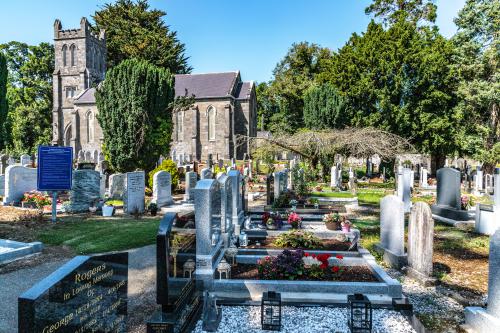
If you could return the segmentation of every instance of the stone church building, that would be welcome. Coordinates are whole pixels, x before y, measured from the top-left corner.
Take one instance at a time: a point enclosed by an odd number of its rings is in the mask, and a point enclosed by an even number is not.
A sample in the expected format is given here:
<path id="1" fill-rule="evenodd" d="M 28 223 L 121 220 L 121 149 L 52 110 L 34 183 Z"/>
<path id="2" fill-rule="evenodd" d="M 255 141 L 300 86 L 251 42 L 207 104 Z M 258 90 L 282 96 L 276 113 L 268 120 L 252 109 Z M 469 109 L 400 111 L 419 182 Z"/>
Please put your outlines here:
<path id="1" fill-rule="evenodd" d="M 173 128 L 171 148 L 171 157 L 180 163 L 190 162 L 196 160 L 206 160 L 211 153 L 214 159 L 242 158 L 250 151 L 247 140 L 238 139 L 238 135 L 255 137 L 257 133 L 256 95 L 254 82 L 243 82 L 239 72 L 175 75 L 175 96 L 195 96 L 195 103 L 189 110 L 179 111 L 173 114 Z M 95 100 L 95 86 L 105 78 L 106 66 L 106 36 L 104 31 L 94 35 L 86 18 L 80 20 L 80 28 L 63 30 L 61 22 L 56 19 L 54 27 L 55 69 L 53 76 L 53 144 L 73 147 L 75 159 L 98 162 L 105 160 L 101 149 L 103 142 L 103 135 L 96 116 L 98 112 Z"/>

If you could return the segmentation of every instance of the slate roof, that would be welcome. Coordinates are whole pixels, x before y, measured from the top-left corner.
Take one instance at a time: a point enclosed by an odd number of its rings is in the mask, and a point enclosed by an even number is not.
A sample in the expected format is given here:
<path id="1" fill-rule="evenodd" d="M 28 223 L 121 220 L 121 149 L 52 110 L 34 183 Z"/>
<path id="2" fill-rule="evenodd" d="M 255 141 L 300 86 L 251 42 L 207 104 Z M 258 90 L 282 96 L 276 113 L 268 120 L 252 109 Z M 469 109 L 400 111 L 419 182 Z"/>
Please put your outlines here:
<path id="1" fill-rule="evenodd" d="M 196 98 L 204 98 L 223 97 L 232 96 L 232 92 L 235 84 L 239 76 L 239 72 L 225 72 L 221 73 L 193 74 L 183 74 L 175 75 L 175 96 L 185 96 L 187 91 L 188 96 L 194 94 Z"/>
<path id="2" fill-rule="evenodd" d="M 89 88 L 85 90 L 79 95 L 74 99 L 74 104 L 94 104 L 96 103 L 95 98 L 95 88 Z"/>
<path id="3" fill-rule="evenodd" d="M 238 87 L 235 98 L 236 97 L 238 99 L 245 99 L 245 100 L 250 98 L 253 82 L 240 82 L 238 86 Z"/>

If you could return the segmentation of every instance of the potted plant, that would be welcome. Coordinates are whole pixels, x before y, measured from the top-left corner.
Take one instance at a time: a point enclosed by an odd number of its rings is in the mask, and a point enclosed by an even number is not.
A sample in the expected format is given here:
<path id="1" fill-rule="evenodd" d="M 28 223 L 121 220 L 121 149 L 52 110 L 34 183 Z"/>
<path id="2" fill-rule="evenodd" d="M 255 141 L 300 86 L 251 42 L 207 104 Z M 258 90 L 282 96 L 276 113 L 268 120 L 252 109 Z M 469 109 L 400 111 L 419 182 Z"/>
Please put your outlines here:
<path id="1" fill-rule="evenodd" d="M 102 209 L 102 216 L 106 217 L 110 217 L 114 215 L 114 207 L 113 205 L 106 202 L 103 206 Z"/>
<path id="2" fill-rule="evenodd" d="M 295 229 L 299 229 L 301 224 L 302 219 L 297 213 L 293 212 L 288 216 L 288 222 L 294 230 Z"/>
<path id="3" fill-rule="evenodd" d="M 352 224 L 351 222 L 344 217 L 342 218 L 341 227 L 343 232 L 346 232 L 344 233 L 350 232 Z"/>
<path id="4" fill-rule="evenodd" d="M 290 204 L 292 211 L 295 211 L 297 207 L 298 201 L 295 199 L 291 199 L 293 200 L 290 200 L 289 204 Z"/>
<path id="5" fill-rule="evenodd" d="M 156 216 L 158 211 L 158 207 L 156 203 L 151 202 L 148 206 L 148 210 L 150 211 L 151 215 L 152 216 Z"/>
<path id="6" fill-rule="evenodd" d="M 330 230 L 336 230 L 340 229 L 340 216 L 338 212 L 333 212 L 331 213 L 325 214 L 323 217 L 323 222 L 324 222 L 327 229 Z"/>

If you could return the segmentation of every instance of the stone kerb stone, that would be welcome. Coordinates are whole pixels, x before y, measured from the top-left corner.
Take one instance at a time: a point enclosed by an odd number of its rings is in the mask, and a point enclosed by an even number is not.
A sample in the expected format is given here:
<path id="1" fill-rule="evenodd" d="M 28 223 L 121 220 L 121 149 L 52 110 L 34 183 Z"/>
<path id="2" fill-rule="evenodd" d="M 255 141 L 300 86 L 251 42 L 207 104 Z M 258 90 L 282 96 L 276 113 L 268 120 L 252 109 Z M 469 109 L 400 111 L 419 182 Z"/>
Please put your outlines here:
<path id="1" fill-rule="evenodd" d="M 171 181 L 171 176 L 169 172 L 163 170 L 155 173 L 153 177 L 153 197 L 152 202 L 157 204 L 158 207 L 162 207 L 167 206 L 173 204 L 173 201 L 171 191 L 172 184 Z"/>
<path id="2" fill-rule="evenodd" d="M 379 251 L 383 253 L 384 261 L 394 268 L 400 268 L 406 265 L 407 257 L 404 252 L 404 238 L 405 234 L 404 215 L 404 203 L 400 198 L 394 195 L 388 195 L 383 198 L 380 203 L 380 243 L 376 246 Z"/>
<path id="3" fill-rule="evenodd" d="M 408 267 L 407 271 L 408 275 L 425 285 L 430 285 L 436 280 L 431 277 L 432 273 L 433 244 L 434 228 L 434 222 L 431 211 L 427 203 L 421 202 L 417 202 L 413 207 L 411 211 L 408 232 Z"/>
<path id="4" fill-rule="evenodd" d="M 500 332 L 500 230 L 497 230 L 491 238 L 490 241 L 488 285 L 488 297 L 487 308 L 485 309 L 478 307 L 469 307 L 465 308 L 465 316 L 466 328 L 470 332 L 485 333 L 496 332 Z"/>
<path id="5" fill-rule="evenodd" d="M 244 221 L 244 215 L 242 199 L 241 192 L 241 185 L 242 181 L 240 172 L 236 170 L 232 170 L 226 175 L 231 178 L 231 185 L 232 189 L 231 193 L 232 207 L 231 211 L 232 215 L 232 221 L 235 235 L 239 235 L 242 225 Z"/>
<path id="6" fill-rule="evenodd" d="M 221 232 L 225 247 L 227 247 L 231 238 L 234 229 L 232 221 L 232 189 L 233 191 L 232 182 L 233 178 L 226 176 L 228 175 L 224 175 L 217 180 L 220 186 L 221 206 Z"/>
<path id="7" fill-rule="evenodd" d="M 126 174 L 117 173 L 119 174 L 114 174 L 110 175 L 109 180 L 109 190 L 110 198 L 114 200 L 122 200 L 123 198 L 125 188 L 125 184 Z"/>
<path id="8" fill-rule="evenodd" d="M 145 210 L 145 175 L 144 171 L 126 172 L 124 201 L 124 212 L 128 214 L 133 214 L 137 213 L 142 214 Z"/>
<path id="9" fill-rule="evenodd" d="M 210 289 L 213 281 L 215 269 L 222 255 L 221 249 L 223 244 L 223 239 L 214 235 L 214 233 L 220 232 L 220 219 L 221 207 L 219 182 L 212 179 L 205 179 L 198 182 L 194 191 L 195 218 L 196 232 L 196 273 L 197 279 L 204 289 Z"/>
<path id="10" fill-rule="evenodd" d="M 5 188 L 3 202 L 4 205 L 9 205 L 19 203 L 23 197 L 25 192 L 33 191 L 37 189 L 37 169 L 33 168 L 29 168 L 19 165 L 11 165 L 7 167 L 5 175 Z"/>
<path id="11" fill-rule="evenodd" d="M 70 212 L 88 212 L 91 205 L 96 205 L 100 197 L 100 176 L 99 172 L 92 170 L 73 170 L 72 188 L 70 194 L 70 200 L 71 204 L 69 208 Z"/>

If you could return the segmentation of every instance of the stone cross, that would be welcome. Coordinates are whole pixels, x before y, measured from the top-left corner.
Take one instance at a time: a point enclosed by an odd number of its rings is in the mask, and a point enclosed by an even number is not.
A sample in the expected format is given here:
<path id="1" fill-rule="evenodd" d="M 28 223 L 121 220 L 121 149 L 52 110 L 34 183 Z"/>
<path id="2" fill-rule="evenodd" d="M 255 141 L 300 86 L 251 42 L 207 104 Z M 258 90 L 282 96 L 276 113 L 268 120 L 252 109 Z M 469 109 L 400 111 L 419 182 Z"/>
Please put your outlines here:
<path id="1" fill-rule="evenodd" d="M 140 214 L 144 213 L 145 209 L 145 171 L 126 172 L 125 184 L 124 199 L 123 197 L 124 204 L 123 208 L 125 213 L 130 214 Z"/>
<path id="2" fill-rule="evenodd" d="M 404 212 L 404 203 L 400 198 L 394 195 L 388 195 L 383 198 L 380 203 L 380 243 L 378 247 L 383 253 L 384 261 L 392 267 L 399 269 L 406 264 L 406 256 L 404 252 L 404 239 L 405 235 Z"/>
<path id="3" fill-rule="evenodd" d="M 465 317 L 466 327 L 471 329 L 475 332 L 481 333 L 500 332 L 500 228 L 490 238 L 488 286 L 488 300 L 486 310 L 479 307 L 465 307 Z"/>
<path id="4" fill-rule="evenodd" d="M 411 210 L 408 234 L 408 275 L 409 275 L 425 285 L 429 285 L 433 282 L 432 275 L 433 242 L 434 230 L 434 223 L 430 208 L 427 203 L 421 202 L 417 202 Z"/>
<path id="5" fill-rule="evenodd" d="M 171 191 L 172 184 L 171 180 L 171 176 L 169 172 L 162 170 L 155 173 L 153 177 L 153 197 L 152 202 L 157 204 L 158 207 L 162 207 L 167 206 L 173 204 L 173 201 Z"/>
<path id="6" fill-rule="evenodd" d="M 197 175 L 194 171 L 189 171 L 185 173 L 185 193 L 184 197 L 185 201 L 190 202 L 194 201 L 194 195 L 193 190 L 195 189 L 197 182 Z"/>

